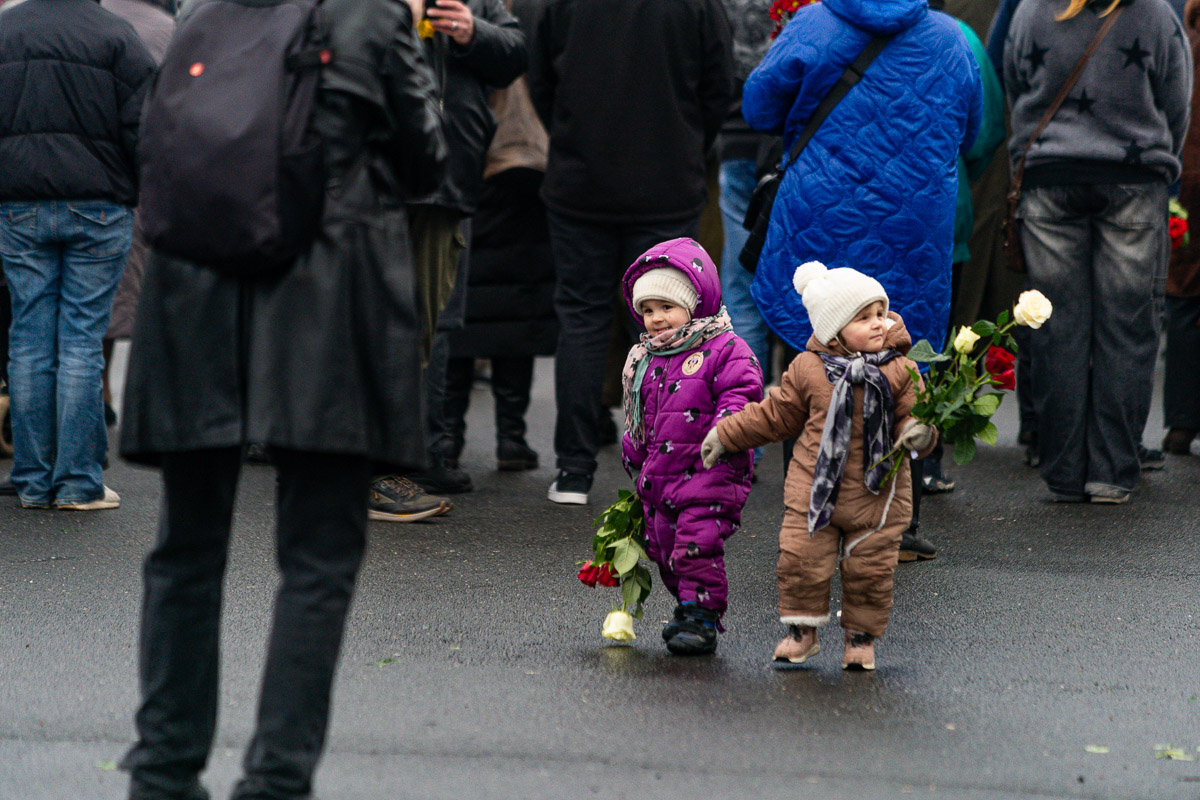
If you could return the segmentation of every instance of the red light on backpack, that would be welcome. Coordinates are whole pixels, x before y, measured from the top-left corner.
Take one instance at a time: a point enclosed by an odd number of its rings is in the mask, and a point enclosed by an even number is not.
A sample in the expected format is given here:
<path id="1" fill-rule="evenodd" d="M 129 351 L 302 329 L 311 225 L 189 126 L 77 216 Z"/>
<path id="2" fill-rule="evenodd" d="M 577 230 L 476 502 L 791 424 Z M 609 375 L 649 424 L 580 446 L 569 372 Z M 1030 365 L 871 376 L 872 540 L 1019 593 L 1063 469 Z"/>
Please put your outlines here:
<path id="1" fill-rule="evenodd" d="M 205 69 L 204 63 L 196 62 L 189 69 L 189 74 L 193 77 L 198 77 L 202 75 Z"/>
<path id="2" fill-rule="evenodd" d="M 329 65 L 333 59 L 332 51 L 328 49 L 320 50 L 319 56 L 319 60 L 322 65 Z"/>

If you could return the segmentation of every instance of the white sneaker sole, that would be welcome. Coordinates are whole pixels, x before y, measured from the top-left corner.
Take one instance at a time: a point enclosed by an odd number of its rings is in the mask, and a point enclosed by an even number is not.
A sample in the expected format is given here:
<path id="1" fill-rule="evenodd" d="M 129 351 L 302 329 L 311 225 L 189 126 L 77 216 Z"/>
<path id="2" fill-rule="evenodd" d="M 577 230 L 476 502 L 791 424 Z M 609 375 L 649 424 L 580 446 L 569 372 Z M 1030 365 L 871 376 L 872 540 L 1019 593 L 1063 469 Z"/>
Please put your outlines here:
<path id="1" fill-rule="evenodd" d="M 547 496 L 549 501 L 560 504 L 588 505 L 588 494 L 577 492 L 563 492 L 556 489 L 557 482 L 550 487 Z"/>
<path id="2" fill-rule="evenodd" d="M 453 509 L 453 503 L 445 503 L 435 508 L 412 514 L 401 515 L 370 509 L 368 511 L 368 519 L 371 520 L 398 523 L 407 523 L 419 521 L 447 513 Z"/>
<path id="3" fill-rule="evenodd" d="M 85 511 L 108 510 L 115 509 L 120 507 L 120 501 L 114 502 L 102 500 L 95 501 L 83 504 L 76 504 L 56 505 L 57 510 L 68 511 Z"/>

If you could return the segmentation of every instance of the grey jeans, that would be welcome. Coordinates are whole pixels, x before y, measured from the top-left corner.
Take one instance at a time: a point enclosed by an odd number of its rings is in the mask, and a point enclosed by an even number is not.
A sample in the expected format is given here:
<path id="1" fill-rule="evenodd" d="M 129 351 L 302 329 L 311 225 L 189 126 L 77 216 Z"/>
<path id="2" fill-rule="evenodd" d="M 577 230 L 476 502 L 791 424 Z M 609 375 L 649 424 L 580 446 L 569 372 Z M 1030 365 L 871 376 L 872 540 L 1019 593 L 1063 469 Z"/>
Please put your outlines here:
<path id="1" fill-rule="evenodd" d="M 1026 189 L 1018 213 L 1031 287 L 1042 292 L 1055 306 L 1049 322 L 1030 335 L 1035 408 L 1039 423 L 1040 473 L 1051 490 L 1058 494 L 1119 496 L 1133 490 L 1140 476 L 1138 449 L 1150 406 L 1169 251 L 1167 231 L 1167 187 L 1161 183 L 1051 186 Z"/>

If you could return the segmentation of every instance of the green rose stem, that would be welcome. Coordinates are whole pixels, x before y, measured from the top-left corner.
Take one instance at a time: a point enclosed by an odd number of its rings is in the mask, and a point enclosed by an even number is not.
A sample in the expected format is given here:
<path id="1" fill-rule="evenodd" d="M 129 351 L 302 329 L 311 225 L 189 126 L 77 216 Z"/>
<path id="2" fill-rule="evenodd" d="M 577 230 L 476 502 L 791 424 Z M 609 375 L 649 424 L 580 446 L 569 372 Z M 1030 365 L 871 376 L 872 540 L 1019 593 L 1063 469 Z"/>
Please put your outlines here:
<path id="1" fill-rule="evenodd" d="M 991 420 L 1003 396 L 1000 392 L 979 393 L 981 389 L 994 387 L 998 381 L 978 364 L 992 346 L 1001 346 L 1015 354 L 1018 346 L 1010 332 L 1017 324 L 1029 324 L 1029 315 L 1006 311 L 1000 314 L 996 322 L 981 320 L 968 327 L 963 326 L 942 353 L 935 352 L 927 340 L 919 340 L 909 351 L 908 358 L 916 362 L 935 364 L 949 362 L 946 368 L 933 371 L 922 386 L 919 374 L 910 368 L 909 372 L 915 385 L 921 385 L 911 412 L 913 419 L 938 429 L 947 443 L 954 445 L 954 459 L 957 464 L 965 464 L 975 456 L 977 438 L 989 444 L 996 444 L 998 432 Z M 873 469 L 890 460 L 894 460 L 881 485 L 885 485 L 896 476 L 903 462 L 903 447 L 896 445 L 869 469 Z M 1030 302 L 1045 301 L 1045 318 L 1049 317 L 1049 302 L 1038 293 Z M 1026 292 L 1016 308 L 1022 309 L 1026 301 Z M 1032 327 L 1041 327 L 1043 317 Z"/>

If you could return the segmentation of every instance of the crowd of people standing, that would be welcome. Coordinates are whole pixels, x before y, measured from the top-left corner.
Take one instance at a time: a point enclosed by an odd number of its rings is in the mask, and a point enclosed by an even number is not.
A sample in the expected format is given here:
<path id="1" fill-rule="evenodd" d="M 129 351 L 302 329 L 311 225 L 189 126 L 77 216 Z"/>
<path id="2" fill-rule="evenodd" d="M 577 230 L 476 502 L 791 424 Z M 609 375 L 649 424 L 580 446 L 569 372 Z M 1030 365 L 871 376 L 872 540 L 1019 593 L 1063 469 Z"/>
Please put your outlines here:
<path id="1" fill-rule="evenodd" d="M 489 361 L 499 470 L 534 470 L 542 461 L 525 438 L 535 356 L 555 356 L 554 503 L 587 505 L 602 446 L 618 440 L 604 385 L 615 380 L 612 353 L 654 336 L 633 285 L 655 266 L 629 267 L 651 253 L 692 278 L 693 290 L 657 273 L 639 299 L 690 304 L 705 342 L 733 331 L 745 342 L 744 373 L 770 385 L 777 363 L 813 347 L 815 308 L 794 272 L 805 261 L 853 269 L 879 324 L 940 347 L 951 330 L 1009 306 L 1021 288 L 1039 289 L 1057 308 L 1038 336 L 1020 340 L 1021 440 L 1056 502 L 1126 503 L 1144 470 L 1164 467 L 1164 454 L 1144 445 L 1163 321 L 1167 330 L 1164 451 L 1187 455 L 1200 429 L 1200 243 L 1172 247 L 1167 201 L 1200 215 L 1200 134 L 1189 132 L 1200 31 L 1200 0 L 845 0 L 807 4 L 778 30 L 769 0 L 408 0 L 322 0 L 321 78 L 311 122 L 327 170 L 321 222 L 286 270 L 246 279 L 148 242 L 138 209 L 142 110 L 176 29 L 202 1 L 138 0 L 9 0 L 0 3 L 0 253 L 13 468 L 1 489 L 26 509 L 115 510 L 121 497 L 103 482 L 113 415 L 105 378 L 113 340 L 133 338 L 119 437 L 123 457 L 161 469 L 166 504 L 146 567 L 138 741 L 126 760 L 135 799 L 208 797 L 197 778 L 213 742 L 220 594 L 238 475 L 248 455 L 278 469 L 280 586 L 255 737 L 236 798 L 305 797 L 324 738 L 334 666 L 370 519 L 406 523 L 446 514 L 473 483 L 461 466 L 471 391 L 481 361 Z M 930 431 L 914 431 L 910 518 L 893 532 L 899 561 L 935 558 L 937 548 L 919 533 L 921 493 L 953 490 Z M 745 266 L 746 212 L 760 176 L 784 165 L 761 256 Z M 723 426 L 725 450 L 785 438 L 751 413 L 759 429 Z M 705 648 L 718 616 L 690 589 L 695 608 L 678 612 Z M 703 215 L 715 205 L 721 221 L 715 261 L 701 248 Z M 874 51 L 843 101 L 824 107 L 865 51 Z M 806 628 L 779 646 L 791 656 L 813 648 Z M 862 308 L 854 308 L 815 347 L 824 352 Z M 747 492 L 758 449 L 736 471 Z M 1004 224 L 1013 226 L 1016 251 L 1004 249 Z M 1004 208 L 1011 189 L 1020 194 L 1011 221 Z"/>

